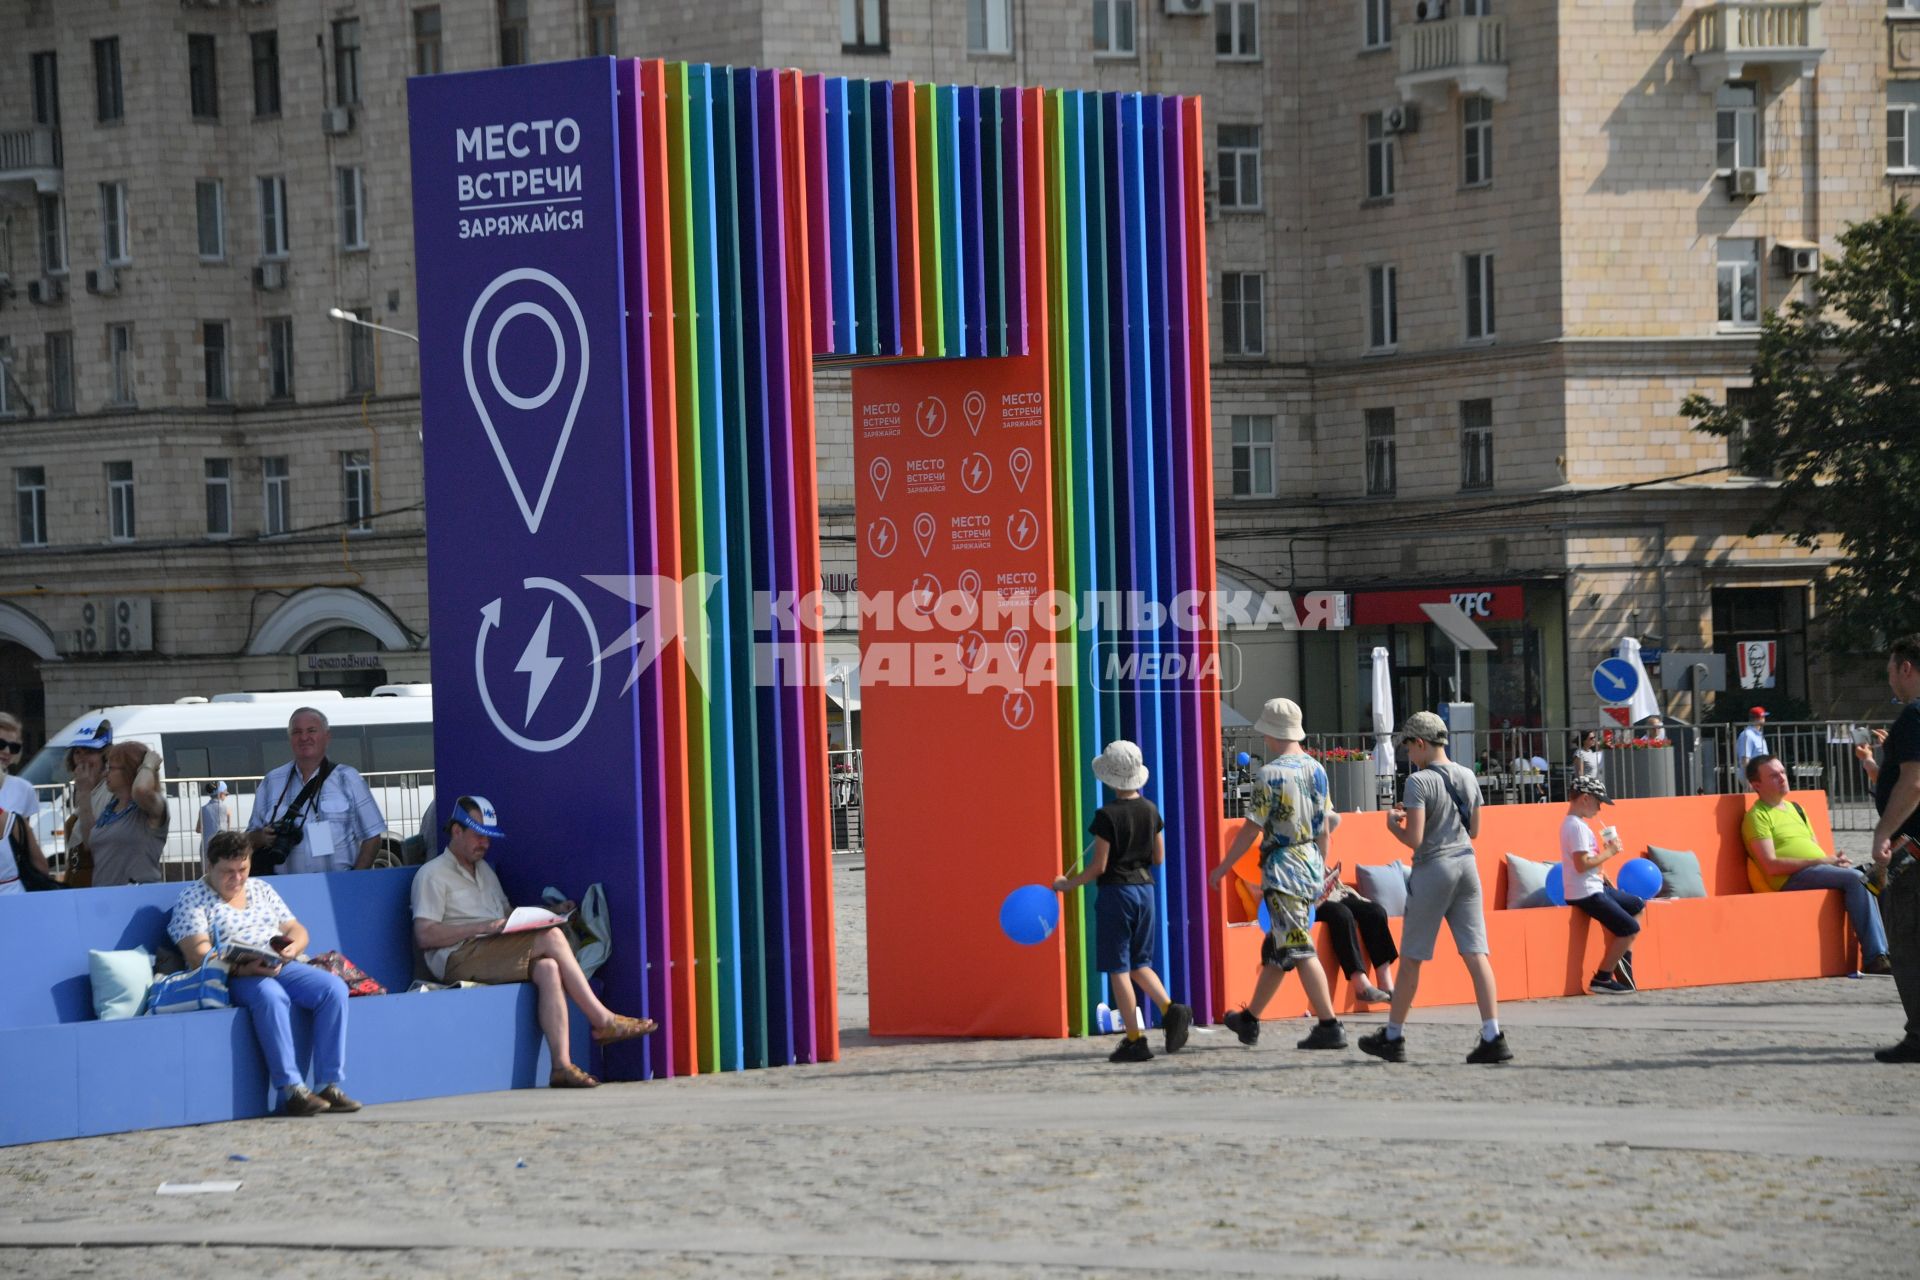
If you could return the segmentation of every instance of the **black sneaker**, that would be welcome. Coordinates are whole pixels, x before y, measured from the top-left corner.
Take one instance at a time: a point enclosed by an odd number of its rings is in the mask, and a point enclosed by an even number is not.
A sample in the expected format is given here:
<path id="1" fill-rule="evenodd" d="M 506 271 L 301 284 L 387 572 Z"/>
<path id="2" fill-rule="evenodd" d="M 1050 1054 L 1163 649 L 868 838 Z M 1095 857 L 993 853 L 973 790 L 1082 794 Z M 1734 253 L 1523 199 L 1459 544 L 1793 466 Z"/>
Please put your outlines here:
<path id="1" fill-rule="evenodd" d="M 1245 1009 L 1228 1011 L 1224 1016 L 1223 1023 L 1229 1030 L 1234 1032 L 1243 1045 L 1252 1046 L 1257 1044 L 1260 1033 L 1260 1023 L 1258 1018 Z"/>
<path id="2" fill-rule="evenodd" d="M 1336 1050 L 1346 1048 L 1349 1042 L 1338 1019 L 1328 1022 L 1317 1022 L 1307 1036 L 1297 1042 L 1297 1048 L 1304 1050 Z"/>
<path id="3" fill-rule="evenodd" d="M 1124 1039 L 1108 1058 L 1111 1063 L 1132 1063 L 1148 1061 L 1153 1057 L 1150 1047 L 1144 1037 Z"/>
<path id="4" fill-rule="evenodd" d="M 1875 1051 L 1874 1056 L 1877 1061 L 1890 1064 L 1920 1063 L 1920 1037 L 1910 1035 L 1891 1047 Z"/>
<path id="5" fill-rule="evenodd" d="M 1514 1057 L 1503 1031 L 1490 1040 L 1482 1038 L 1466 1058 L 1468 1064 L 1494 1064 L 1509 1061 Z"/>
<path id="6" fill-rule="evenodd" d="M 1627 993 L 1633 990 L 1631 986 L 1621 982 L 1615 975 L 1596 976 L 1590 980 L 1589 987 L 1590 992 L 1599 993 Z"/>
<path id="7" fill-rule="evenodd" d="M 1392 1063 L 1401 1063 L 1406 1061 L 1406 1044 L 1404 1036 L 1391 1040 L 1383 1030 L 1359 1037 L 1357 1047 L 1368 1054 Z"/>
<path id="8" fill-rule="evenodd" d="M 1170 1003 L 1164 1015 L 1164 1052 L 1176 1053 L 1187 1044 L 1194 1021 L 1194 1015 L 1191 1007 L 1178 1003 Z"/>

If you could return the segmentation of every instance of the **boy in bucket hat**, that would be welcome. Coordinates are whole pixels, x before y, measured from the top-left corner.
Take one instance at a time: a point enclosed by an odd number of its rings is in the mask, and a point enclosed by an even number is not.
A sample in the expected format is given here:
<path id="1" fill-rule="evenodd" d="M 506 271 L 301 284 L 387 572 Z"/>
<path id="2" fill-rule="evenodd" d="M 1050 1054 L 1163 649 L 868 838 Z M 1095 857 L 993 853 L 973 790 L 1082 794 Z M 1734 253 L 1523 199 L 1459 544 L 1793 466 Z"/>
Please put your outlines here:
<path id="1" fill-rule="evenodd" d="M 1127 1034 L 1108 1060 L 1118 1063 L 1148 1061 L 1153 1056 L 1143 1034 L 1144 1021 L 1135 996 L 1136 983 L 1162 1012 L 1165 1051 L 1176 1052 L 1186 1043 L 1194 1020 L 1190 1006 L 1172 1002 L 1151 965 L 1156 912 L 1152 868 L 1164 863 L 1163 822 L 1155 804 L 1139 794 L 1149 775 L 1137 744 L 1117 739 L 1090 763 L 1095 777 L 1115 792 L 1115 799 L 1097 810 L 1090 827 L 1094 847 L 1086 866 L 1074 876 L 1057 877 L 1053 887 L 1063 895 L 1093 881 L 1099 885 L 1094 905 L 1096 966 L 1108 976 L 1114 1006 L 1122 1015 Z"/>
<path id="2" fill-rule="evenodd" d="M 1598 814 L 1600 807 L 1611 802 L 1602 779 L 1583 775 L 1570 780 L 1568 812 L 1561 829 L 1562 872 L 1565 902 L 1594 919 L 1609 936 L 1607 950 L 1589 985 L 1590 991 L 1616 993 L 1634 991 L 1626 958 L 1642 925 L 1638 918 L 1645 909 L 1645 902 L 1606 883 L 1599 867 L 1620 852 L 1616 835 L 1611 835 L 1604 849 L 1598 844 L 1589 821 Z"/>
<path id="3" fill-rule="evenodd" d="M 1259 1041 L 1260 1013 L 1278 991 L 1288 970 L 1296 970 L 1318 1023 L 1296 1046 L 1304 1050 L 1346 1048 L 1347 1038 L 1333 1011 L 1327 979 L 1311 939 L 1312 905 L 1323 889 L 1325 845 L 1340 819 L 1330 803 L 1328 778 L 1323 766 L 1304 751 L 1302 710 L 1290 699 L 1278 698 L 1266 702 L 1255 729 L 1265 735 L 1270 759 L 1259 771 L 1242 825 L 1220 864 L 1209 875 L 1210 886 L 1216 889 L 1257 836 L 1261 839 L 1262 890 L 1271 925 L 1262 949 L 1262 968 L 1247 1008 L 1228 1012 L 1223 1022 L 1249 1047 Z"/>
<path id="4" fill-rule="evenodd" d="M 1388 815 L 1388 834 L 1413 851 L 1401 947 L 1401 968 L 1385 1029 L 1359 1039 L 1362 1051 L 1390 1062 L 1405 1061 L 1404 1023 L 1416 993 L 1422 965 L 1433 957 L 1440 924 L 1444 918 L 1471 978 L 1482 1019 L 1480 1039 L 1466 1059 L 1474 1065 L 1509 1061 L 1513 1055 L 1498 1024 L 1495 978 L 1489 958 L 1481 888 L 1472 846 L 1480 825 L 1480 793 L 1473 772 L 1447 759 L 1448 728 L 1438 715 L 1424 710 L 1409 717 L 1399 732 L 1413 769 L 1404 785 L 1402 800 Z"/>

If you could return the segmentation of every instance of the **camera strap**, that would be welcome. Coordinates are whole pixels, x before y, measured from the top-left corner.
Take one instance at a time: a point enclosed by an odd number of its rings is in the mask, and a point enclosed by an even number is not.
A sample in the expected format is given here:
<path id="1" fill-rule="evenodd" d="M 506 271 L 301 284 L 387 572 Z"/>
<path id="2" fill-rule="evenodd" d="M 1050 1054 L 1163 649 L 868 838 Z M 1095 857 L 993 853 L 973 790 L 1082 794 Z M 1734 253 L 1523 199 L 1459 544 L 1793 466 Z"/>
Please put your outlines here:
<path id="1" fill-rule="evenodd" d="M 322 765 L 294 798 L 291 804 L 282 810 L 276 818 L 277 822 L 296 813 L 312 801 L 335 767 L 331 760 L 323 760 Z M 297 767 L 291 767 L 288 786 L 297 775 Z M 282 800 L 286 793 L 283 788 Z"/>

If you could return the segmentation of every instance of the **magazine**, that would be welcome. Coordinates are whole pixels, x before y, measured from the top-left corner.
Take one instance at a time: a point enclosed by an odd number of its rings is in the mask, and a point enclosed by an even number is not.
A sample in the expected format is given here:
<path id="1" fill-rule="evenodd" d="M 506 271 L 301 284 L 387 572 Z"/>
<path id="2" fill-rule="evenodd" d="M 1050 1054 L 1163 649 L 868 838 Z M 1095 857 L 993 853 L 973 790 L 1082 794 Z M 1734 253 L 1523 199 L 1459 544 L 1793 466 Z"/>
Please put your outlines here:
<path id="1" fill-rule="evenodd" d="M 570 917 L 540 907 L 519 907 L 511 912 L 500 932 L 507 934 L 565 925 Z"/>

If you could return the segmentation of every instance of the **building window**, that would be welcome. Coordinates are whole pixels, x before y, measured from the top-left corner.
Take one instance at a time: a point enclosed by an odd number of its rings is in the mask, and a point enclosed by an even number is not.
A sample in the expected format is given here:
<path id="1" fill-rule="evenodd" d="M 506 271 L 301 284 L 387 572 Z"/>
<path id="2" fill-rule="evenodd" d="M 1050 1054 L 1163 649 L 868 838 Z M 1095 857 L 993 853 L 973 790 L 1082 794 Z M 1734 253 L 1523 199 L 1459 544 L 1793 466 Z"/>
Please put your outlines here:
<path id="1" fill-rule="evenodd" d="M 204 460 L 206 512 L 206 532 L 209 537 L 228 537 L 232 531 L 231 460 L 227 458 L 209 458 Z"/>
<path id="2" fill-rule="evenodd" d="M 1759 398 L 1753 388 L 1727 388 L 1726 405 L 1739 414 L 1740 423 L 1737 431 L 1728 437 L 1728 470 L 1735 475 L 1755 479 L 1771 480 L 1778 478 L 1773 467 L 1761 461 L 1750 445 L 1752 435 L 1751 416 Z"/>
<path id="3" fill-rule="evenodd" d="M 199 256 L 202 261 L 221 261 L 226 255 L 224 216 L 223 182 L 216 179 L 202 179 L 195 182 Z"/>
<path id="4" fill-rule="evenodd" d="M 12 372 L 14 363 L 11 336 L 0 335 L 0 419 L 12 417 L 20 412 L 20 408 L 15 402 L 14 390 L 16 385 Z"/>
<path id="5" fill-rule="evenodd" d="M 14 471 L 16 498 L 16 525 L 20 545 L 24 547 L 42 547 L 48 544 L 47 499 L 45 469 L 41 467 L 17 467 Z"/>
<path id="6" fill-rule="evenodd" d="M 286 534 L 290 527 L 291 486 L 289 460 L 284 456 L 263 457 L 262 464 L 263 491 L 262 536 L 277 536 Z"/>
<path id="7" fill-rule="evenodd" d="M 529 49 L 530 35 L 526 0 L 497 0 L 497 19 L 499 46 L 499 65 L 504 66 L 524 65 L 530 60 Z"/>
<path id="8" fill-rule="evenodd" d="M 291 399 L 294 394 L 293 368 L 294 370 L 293 325 L 290 317 L 278 317 L 267 320 L 269 368 L 268 391 L 270 399 L 280 400 Z"/>
<path id="9" fill-rule="evenodd" d="M 136 535 L 133 465 L 131 461 L 113 461 L 105 464 L 109 515 L 109 536 L 114 542 L 132 541 Z"/>
<path id="10" fill-rule="evenodd" d="M 75 412 L 75 384 L 73 350 L 73 339 L 71 331 L 54 331 L 46 334 L 44 341 L 49 412 L 55 414 L 69 414 Z"/>
<path id="11" fill-rule="evenodd" d="M 107 334 L 110 374 L 110 405 L 127 406 L 134 404 L 134 357 L 131 324 L 115 324 L 108 326 Z"/>
<path id="12" fill-rule="evenodd" d="M 1005 55 L 1012 52 L 1011 19 L 1011 0 L 968 0 L 967 15 L 968 52 L 976 54 Z"/>
<path id="13" fill-rule="evenodd" d="M 99 188 L 103 259 L 108 266 L 125 265 L 131 261 L 129 220 L 125 182 L 101 183 Z"/>
<path id="14" fill-rule="evenodd" d="M 288 232 L 288 213 L 286 199 L 286 179 L 282 176 L 260 177 L 257 184 L 261 222 L 261 256 L 268 258 L 283 258 L 289 253 Z"/>
<path id="15" fill-rule="evenodd" d="M 587 0 L 586 9 L 587 45 L 589 56 L 615 56 L 617 52 L 617 20 L 614 0 Z"/>
<path id="16" fill-rule="evenodd" d="M 196 119 L 218 119 L 219 105 L 216 38 L 210 35 L 190 34 L 188 38 L 190 106 L 192 117 Z"/>
<path id="17" fill-rule="evenodd" d="M 1365 459 L 1366 493 L 1370 496 L 1392 496 L 1396 490 L 1395 425 L 1394 411 L 1391 407 L 1365 410 Z"/>
<path id="18" fill-rule="evenodd" d="M 332 25 L 333 46 L 334 106 L 353 106 L 361 102 L 360 55 L 360 21 L 356 18 L 335 20 Z"/>
<path id="19" fill-rule="evenodd" d="M 376 392 L 374 332 L 363 324 L 349 324 L 342 326 L 346 331 L 348 346 L 348 394 Z M 364 322 L 371 319 L 370 308 L 353 308 L 352 314 Z"/>
<path id="20" fill-rule="evenodd" d="M 1463 185 L 1477 186 L 1489 183 L 1492 179 L 1493 104 L 1491 99 L 1484 97 L 1467 97 L 1462 103 L 1463 139 Z"/>
<path id="21" fill-rule="evenodd" d="M 359 167 L 342 167 L 336 170 L 340 228 L 340 245 L 343 250 L 361 250 L 367 247 L 365 220 L 365 194 L 363 172 Z"/>
<path id="22" fill-rule="evenodd" d="M 1494 254 L 1466 254 L 1464 258 L 1466 327 L 1466 337 L 1470 340 L 1491 340 L 1496 334 L 1494 294 Z"/>
<path id="23" fill-rule="evenodd" d="M 1276 493 L 1273 470 L 1274 417 L 1266 414 L 1252 415 L 1235 414 L 1231 417 L 1232 495 L 1237 498 L 1257 498 L 1272 497 Z"/>
<path id="24" fill-rule="evenodd" d="M 1384 112 L 1372 112 L 1365 117 L 1365 141 L 1366 199 L 1379 200 L 1391 198 L 1394 193 L 1394 137 L 1386 131 Z"/>
<path id="25" fill-rule="evenodd" d="M 418 75 L 439 74 L 443 69 L 441 38 L 441 11 L 439 6 L 425 6 L 412 12 L 413 56 L 414 73 Z"/>
<path id="26" fill-rule="evenodd" d="M 253 32 L 250 37 L 254 116 L 262 118 L 279 116 L 281 110 L 280 77 L 277 31 Z"/>
<path id="27" fill-rule="evenodd" d="M 1920 171 L 1920 140 L 1916 140 L 1916 123 L 1920 123 L 1920 81 L 1890 81 L 1887 86 L 1887 169 L 1891 172 L 1906 173 Z"/>
<path id="28" fill-rule="evenodd" d="M 1222 325 L 1224 353 L 1229 356 L 1258 356 L 1264 354 L 1263 277 L 1261 273 L 1227 272 L 1222 275 Z"/>
<path id="29" fill-rule="evenodd" d="M 1750 238 L 1723 238 L 1718 241 L 1717 258 L 1717 318 L 1723 325 L 1752 326 L 1759 324 L 1759 240 Z"/>
<path id="30" fill-rule="evenodd" d="M 1135 0 L 1093 0 L 1093 50 L 1096 56 L 1131 57 L 1136 54 L 1135 23 Z"/>
<path id="31" fill-rule="evenodd" d="M 63 200 L 59 194 L 42 194 L 37 196 L 38 222 L 41 268 L 44 273 L 53 275 L 68 270 L 66 233 Z"/>
<path id="32" fill-rule="evenodd" d="M 54 51 L 33 52 L 30 62 L 33 124 L 56 128 L 60 125 L 57 55 Z"/>
<path id="33" fill-rule="evenodd" d="M 1462 16 L 1492 16 L 1492 0 L 1462 0 Z"/>
<path id="34" fill-rule="evenodd" d="M 124 118 L 124 108 L 119 41 L 118 36 L 92 40 L 92 47 L 96 103 L 96 120 L 102 123 L 117 122 Z"/>
<path id="35" fill-rule="evenodd" d="M 1217 159 L 1219 207 L 1224 210 L 1258 210 L 1261 206 L 1260 154 L 1261 132 L 1258 126 L 1221 124 L 1217 132 Z"/>
<path id="36" fill-rule="evenodd" d="M 1392 38 L 1391 21 L 1391 0 L 1362 0 L 1363 16 L 1363 35 L 1362 48 L 1370 50 L 1390 48 Z"/>
<path id="37" fill-rule="evenodd" d="M 1377 265 L 1367 268 L 1367 348 L 1371 351 L 1389 351 L 1397 348 L 1397 268 L 1390 265 Z"/>
<path id="38" fill-rule="evenodd" d="M 1762 164 L 1760 121 L 1756 85 L 1751 82 L 1732 82 L 1720 85 L 1716 92 L 1716 168 L 1722 171 L 1758 167 Z"/>
<path id="39" fill-rule="evenodd" d="M 1215 8 L 1216 26 L 1216 55 L 1219 60 L 1256 60 L 1259 56 L 1258 31 L 1258 0 L 1216 0 Z"/>
<path id="40" fill-rule="evenodd" d="M 1492 403 L 1490 399 L 1477 399 L 1460 402 L 1461 444 L 1461 472 L 1460 487 L 1464 490 L 1482 490 L 1493 488 L 1493 438 Z"/>
<path id="41" fill-rule="evenodd" d="M 867 53 L 885 53 L 888 49 L 887 13 L 886 0 L 840 0 L 842 52 Z"/>
<path id="42" fill-rule="evenodd" d="M 367 451 L 348 451 L 341 454 L 344 503 L 344 519 L 350 531 L 363 532 L 372 530 L 373 504 L 372 469 Z"/>
<path id="43" fill-rule="evenodd" d="M 202 323 L 204 363 L 204 379 L 206 400 L 211 403 L 225 403 L 231 399 L 228 350 L 229 328 L 227 322 L 207 320 Z"/>

